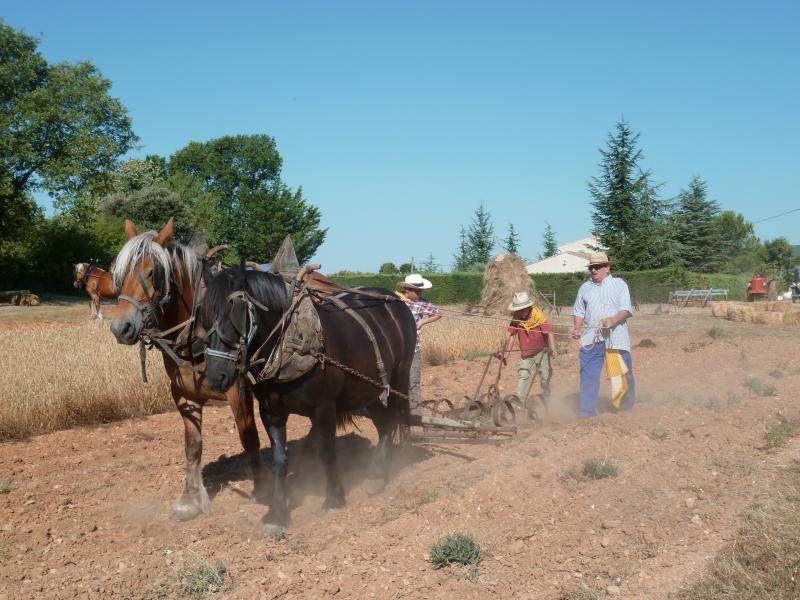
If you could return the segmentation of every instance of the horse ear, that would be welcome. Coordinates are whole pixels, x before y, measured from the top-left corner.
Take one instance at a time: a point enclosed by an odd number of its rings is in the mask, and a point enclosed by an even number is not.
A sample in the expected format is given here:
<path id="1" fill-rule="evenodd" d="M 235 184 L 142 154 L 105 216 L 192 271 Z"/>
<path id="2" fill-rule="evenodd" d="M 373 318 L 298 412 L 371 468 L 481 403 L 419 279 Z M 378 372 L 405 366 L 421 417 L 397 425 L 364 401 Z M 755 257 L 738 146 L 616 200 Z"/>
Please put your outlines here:
<path id="1" fill-rule="evenodd" d="M 170 217 L 166 224 L 153 240 L 161 246 L 167 245 L 171 239 L 173 234 L 173 217 Z"/>
<path id="2" fill-rule="evenodd" d="M 126 218 L 124 226 L 124 232 L 127 241 L 138 235 L 137 229 L 132 221 Z"/>

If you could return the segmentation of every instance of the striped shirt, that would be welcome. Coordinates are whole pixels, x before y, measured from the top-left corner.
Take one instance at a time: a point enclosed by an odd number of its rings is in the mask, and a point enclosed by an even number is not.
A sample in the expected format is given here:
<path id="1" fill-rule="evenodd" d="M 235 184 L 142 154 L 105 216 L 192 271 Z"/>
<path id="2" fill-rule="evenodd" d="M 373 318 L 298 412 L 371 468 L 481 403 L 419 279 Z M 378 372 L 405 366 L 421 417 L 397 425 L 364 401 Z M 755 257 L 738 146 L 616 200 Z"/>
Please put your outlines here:
<path id="1" fill-rule="evenodd" d="M 629 290 L 627 284 L 621 278 L 616 278 L 609 274 L 601 283 L 597 284 L 590 280 L 583 283 L 579 289 L 571 315 L 584 318 L 584 330 L 580 341 L 582 346 L 588 346 L 599 340 L 604 342 L 610 349 L 622 350 L 630 352 L 631 348 L 628 330 L 627 322 L 621 324 L 612 329 L 609 339 L 607 330 L 599 329 L 602 319 L 612 317 L 622 310 L 626 310 L 632 315 L 632 309 Z"/>

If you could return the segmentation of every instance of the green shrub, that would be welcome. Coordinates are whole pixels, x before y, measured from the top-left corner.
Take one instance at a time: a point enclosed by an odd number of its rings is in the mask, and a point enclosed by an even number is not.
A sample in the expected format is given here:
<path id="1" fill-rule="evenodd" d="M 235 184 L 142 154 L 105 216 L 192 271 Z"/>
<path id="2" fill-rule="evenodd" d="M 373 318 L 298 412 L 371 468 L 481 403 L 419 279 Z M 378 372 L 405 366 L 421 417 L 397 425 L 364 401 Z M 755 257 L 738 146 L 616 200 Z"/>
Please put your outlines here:
<path id="1" fill-rule="evenodd" d="M 598 459 L 586 459 L 583 464 L 583 473 L 587 478 L 596 480 L 600 479 L 617 477 L 618 471 L 618 466 L 610 458 L 606 457 L 600 460 Z"/>
<path id="2" fill-rule="evenodd" d="M 765 384 L 759 379 L 755 377 L 747 377 L 742 384 L 745 388 L 758 395 L 763 397 L 774 396 L 776 391 L 775 387 L 769 384 Z"/>
<path id="3" fill-rule="evenodd" d="M 195 564 L 194 568 L 182 570 L 175 573 L 176 585 L 180 594 L 193 598 L 202 598 L 220 592 L 228 591 L 229 587 L 227 580 L 227 569 L 220 561 L 216 561 L 213 565 L 198 555 L 190 552 L 190 556 Z"/>
<path id="4" fill-rule="evenodd" d="M 481 550 L 479 545 L 468 534 L 458 533 L 452 533 L 432 545 L 430 551 L 430 559 L 436 569 L 453 564 L 471 565 L 475 566 L 481 561 Z"/>
<path id="5" fill-rule="evenodd" d="M 769 430 L 764 433 L 765 449 L 773 448 L 781 445 L 794 436 L 797 429 L 800 424 L 797 420 L 789 420 L 783 415 L 778 413 L 777 418 L 778 422 L 772 426 Z"/>

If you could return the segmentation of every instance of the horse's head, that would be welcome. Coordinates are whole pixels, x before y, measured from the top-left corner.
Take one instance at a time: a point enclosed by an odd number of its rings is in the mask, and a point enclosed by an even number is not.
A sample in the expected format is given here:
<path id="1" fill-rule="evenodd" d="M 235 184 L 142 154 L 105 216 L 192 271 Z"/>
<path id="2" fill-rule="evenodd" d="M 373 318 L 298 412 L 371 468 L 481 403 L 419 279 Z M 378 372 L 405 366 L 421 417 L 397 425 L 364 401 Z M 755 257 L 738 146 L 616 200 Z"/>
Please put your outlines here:
<path id="1" fill-rule="evenodd" d="M 78 263 L 74 265 L 74 279 L 73 284 L 76 289 L 82 289 L 84 282 L 84 276 L 88 268 L 88 263 Z"/>
<path id="2" fill-rule="evenodd" d="M 174 220 L 170 218 L 160 232 L 147 232 L 139 235 L 134 225 L 130 220 L 125 220 L 125 233 L 127 241 L 115 260 L 112 272 L 115 287 L 119 290 L 118 304 L 121 310 L 111 326 L 111 330 L 119 343 L 131 345 L 138 341 L 144 327 L 158 327 L 158 315 L 170 300 L 172 275 L 171 258 L 166 248 L 172 237 Z"/>
<path id="3" fill-rule="evenodd" d="M 205 371 L 206 378 L 215 390 L 224 392 L 230 388 L 239 376 L 246 373 L 252 353 L 259 347 L 268 331 L 282 314 L 288 304 L 285 286 L 279 275 L 246 270 L 243 262 L 239 267 L 225 269 L 214 275 L 206 263 L 203 274 L 206 284 L 206 293 L 203 304 L 203 319 L 208 335 L 207 361 Z"/>

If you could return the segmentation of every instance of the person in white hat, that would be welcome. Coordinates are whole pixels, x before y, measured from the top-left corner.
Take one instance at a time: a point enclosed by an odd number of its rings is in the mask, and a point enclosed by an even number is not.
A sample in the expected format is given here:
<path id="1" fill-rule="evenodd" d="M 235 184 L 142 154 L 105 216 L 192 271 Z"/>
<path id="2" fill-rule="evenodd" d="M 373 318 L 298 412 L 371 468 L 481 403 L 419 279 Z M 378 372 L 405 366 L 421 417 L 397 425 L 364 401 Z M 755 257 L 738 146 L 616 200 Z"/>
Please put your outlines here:
<path id="1" fill-rule="evenodd" d="M 537 362 L 539 363 L 539 379 L 542 391 L 545 395 L 549 394 L 549 385 L 552 373 L 550 360 L 557 356 L 555 338 L 544 314 L 531 300 L 527 291 L 513 293 L 512 301 L 508 308 L 512 313 L 512 319 L 507 330 L 509 336 L 501 355 L 504 363 L 507 355 L 512 351 L 515 342 L 519 343 L 520 357 L 517 368 L 517 396 L 521 401 L 525 402 L 531 383 L 532 371 Z M 547 355 L 540 354 L 547 349 Z"/>
<path id="2" fill-rule="evenodd" d="M 432 283 L 418 274 L 411 274 L 405 277 L 404 281 L 398 284 L 404 291 L 396 293 L 399 297 L 403 299 L 409 307 L 415 320 L 417 328 L 417 337 L 414 356 L 412 363 L 409 384 L 409 395 L 411 399 L 411 414 L 422 415 L 421 403 L 422 401 L 420 384 L 421 380 L 421 327 L 440 319 L 441 314 L 437 307 L 422 298 L 422 291 L 432 288 Z"/>
<path id="3" fill-rule="evenodd" d="M 625 386 L 618 400 L 622 410 L 632 410 L 635 399 L 635 392 L 630 341 L 628 332 L 627 321 L 633 314 L 629 289 L 624 280 L 610 274 L 612 263 L 604 251 L 590 254 L 589 270 L 592 278 L 580 286 L 572 311 L 573 321 L 572 338 L 580 340 L 581 348 L 579 353 L 580 371 L 580 408 L 577 414 L 579 418 L 595 417 L 601 377 L 604 366 L 608 369 L 606 353 L 610 352 L 620 355 L 611 357 L 616 364 L 615 371 L 625 379 Z"/>

